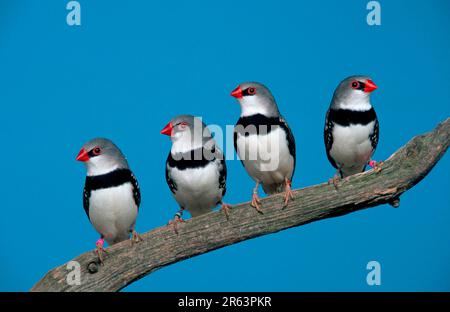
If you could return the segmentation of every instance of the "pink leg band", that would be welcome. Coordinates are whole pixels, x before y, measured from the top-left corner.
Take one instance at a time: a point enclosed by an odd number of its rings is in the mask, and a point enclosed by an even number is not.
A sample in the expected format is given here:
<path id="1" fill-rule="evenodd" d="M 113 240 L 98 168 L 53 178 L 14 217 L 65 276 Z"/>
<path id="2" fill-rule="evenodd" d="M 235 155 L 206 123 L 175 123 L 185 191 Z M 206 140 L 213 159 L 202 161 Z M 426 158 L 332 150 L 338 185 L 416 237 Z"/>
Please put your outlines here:
<path id="1" fill-rule="evenodd" d="M 96 246 L 101 248 L 101 246 L 102 248 L 104 244 L 104 240 L 101 238 L 96 241 Z"/>

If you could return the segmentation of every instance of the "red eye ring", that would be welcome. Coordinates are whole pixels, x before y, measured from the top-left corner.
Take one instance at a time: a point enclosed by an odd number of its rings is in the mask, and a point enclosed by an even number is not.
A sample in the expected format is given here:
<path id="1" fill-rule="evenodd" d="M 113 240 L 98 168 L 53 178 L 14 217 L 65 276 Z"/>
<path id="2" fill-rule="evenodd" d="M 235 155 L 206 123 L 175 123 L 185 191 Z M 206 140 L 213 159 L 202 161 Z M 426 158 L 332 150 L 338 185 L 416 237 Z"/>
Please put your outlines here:
<path id="1" fill-rule="evenodd" d="M 256 88 L 253 87 L 249 87 L 247 90 L 249 95 L 253 95 L 256 94 Z"/>
<path id="2" fill-rule="evenodd" d="M 359 83 L 358 81 L 354 80 L 353 82 L 352 80 L 351 87 L 354 89 L 358 89 L 360 84 Z"/>
<path id="3" fill-rule="evenodd" d="M 95 147 L 92 151 L 95 156 L 96 154 L 96 156 L 101 154 L 101 148 L 97 146 L 98 147 Z"/>

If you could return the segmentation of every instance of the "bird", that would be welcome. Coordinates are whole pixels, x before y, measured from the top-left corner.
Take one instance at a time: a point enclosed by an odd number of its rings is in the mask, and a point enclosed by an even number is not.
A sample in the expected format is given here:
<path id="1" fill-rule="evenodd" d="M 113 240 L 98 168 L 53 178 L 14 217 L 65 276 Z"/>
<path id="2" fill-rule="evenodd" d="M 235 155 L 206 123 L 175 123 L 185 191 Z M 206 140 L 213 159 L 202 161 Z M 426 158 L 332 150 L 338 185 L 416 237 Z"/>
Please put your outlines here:
<path id="1" fill-rule="evenodd" d="M 127 161 L 124 155 L 121 151 L 111 140 L 104 138 L 94 138 L 83 145 L 76 158 L 77 161 L 83 162 L 86 166 L 87 171 L 83 194 L 83 206 L 87 216 L 93 226 L 100 235 L 96 243 L 96 251 L 98 255 L 99 261 L 103 264 L 104 241 L 106 241 L 110 246 L 130 238 L 131 233 L 131 243 L 138 242 L 142 240 L 141 236 L 135 231 L 135 225 L 141 200 L 140 188 L 137 179 L 130 169 Z"/>
<path id="2" fill-rule="evenodd" d="M 355 75 L 346 78 L 338 85 L 334 92 L 329 109 L 326 114 L 324 133 L 324 140 L 327 157 L 333 167 L 337 169 L 336 175 L 330 181 L 337 187 L 339 180 L 364 171 L 367 165 L 374 168 L 377 172 L 381 170 L 382 162 L 373 161 L 371 158 L 377 146 L 379 137 L 379 124 L 377 116 L 370 100 L 371 93 L 379 87 L 372 81 L 370 77 L 361 75 Z"/>
<path id="3" fill-rule="evenodd" d="M 292 193 L 291 186 L 296 164 L 296 153 L 295 140 L 292 132 L 285 119 L 280 113 L 274 97 L 268 88 L 259 82 L 246 82 L 240 84 L 231 92 L 231 96 L 235 97 L 241 106 L 241 115 L 234 128 L 234 147 L 246 171 L 256 183 L 252 196 L 251 204 L 258 212 L 262 213 L 258 191 L 260 183 L 266 195 L 284 192 L 284 207 L 288 205 L 289 200 L 294 198 Z"/>
<path id="4" fill-rule="evenodd" d="M 223 153 L 217 145 L 209 130 L 200 118 L 189 115 L 180 115 L 175 117 L 161 130 L 161 134 L 169 136 L 172 142 L 171 148 L 166 161 L 165 173 L 166 181 L 173 196 L 177 202 L 180 208 L 173 220 L 169 222 L 173 224 L 177 234 L 177 223 L 183 222 L 182 214 L 184 210 L 188 211 L 193 218 L 209 212 L 218 205 L 221 205 L 221 209 L 225 214 L 228 219 L 231 206 L 223 202 L 223 198 L 226 193 L 226 188 L 227 168 Z"/>

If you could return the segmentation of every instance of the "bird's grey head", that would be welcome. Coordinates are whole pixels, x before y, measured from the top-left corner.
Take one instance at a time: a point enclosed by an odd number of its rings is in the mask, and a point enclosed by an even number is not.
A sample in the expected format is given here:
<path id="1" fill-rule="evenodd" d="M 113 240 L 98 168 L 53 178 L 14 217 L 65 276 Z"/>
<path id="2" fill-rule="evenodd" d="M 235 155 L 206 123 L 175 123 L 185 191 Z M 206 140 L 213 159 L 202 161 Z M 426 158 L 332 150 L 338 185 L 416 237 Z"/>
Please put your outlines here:
<path id="1" fill-rule="evenodd" d="M 95 138 L 84 144 L 75 160 L 85 162 L 87 169 L 87 175 L 89 176 L 105 174 L 119 168 L 128 168 L 127 160 L 120 150 L 113 142 L 108 139 L 102 138 Z"/>
<path id="2" fill-rule="evenodd" d="M 268 88 L 262 84 L 257 82 L 246 82 L 240 84 L 236 89 L 231 92 L 231 95 L 236 98 L 239 102 L 241 107 L 241 117 L 249 116 L 257 114 L 261 114 L 270 117 L 279 117 L 279 111 L 275 100 L 273 96 Z"/>
<path id="3" fill-rule="evenodd" d="M 202 122 L 201 118 L 198 118 L 191 115 L 180 115 L 173 118 L 163 129 L 160 133 L 170 136 L 172 143 L 172 153 L 184 153 L 202 147 L 211 147 L 214 143 L 211 133 L 207 126 Z"/>
<path id="4" fill-rule="evenodd" d="M 347 78 L 342 81 L 335 90 L 331 104 L 331 108 L 336 109 L 346 109 L 360 111 L 365 111 L 371 109 L 370 96 L 371 92 L 378 88 L 373 81 L 367 76 L 358 76 L 354 75 Z"/>

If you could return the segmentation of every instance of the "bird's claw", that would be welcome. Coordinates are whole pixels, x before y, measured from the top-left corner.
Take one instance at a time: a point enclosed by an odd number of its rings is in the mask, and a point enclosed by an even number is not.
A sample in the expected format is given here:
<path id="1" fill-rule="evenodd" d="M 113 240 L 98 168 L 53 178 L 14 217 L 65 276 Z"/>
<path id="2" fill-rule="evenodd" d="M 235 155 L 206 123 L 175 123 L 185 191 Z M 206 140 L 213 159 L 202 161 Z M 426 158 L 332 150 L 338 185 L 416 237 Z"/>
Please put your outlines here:
<path id="1" fill-rule="evenodd" d="M 374 169 L 375 172 L 377 173 L 381 172 L 382 168 L 382 167 L 384 163 L 383 161 L 377 162 L 373 160 L 370 160 L 368 163 L 369 166 Z"/>
<path id="2" fill-rule="evenodd" d="M 340 179 L 338 175 L 333 176 L 335 177 L 329 179 L 328 182 L 329 185 L 333 184 L 336 190 L 338 189 L 338 186 Z"/>
<path id="3" fill-rule="evenodd" d="M 138 243 L 142 241 L 143 241 L 143 239 L 139 233 L 137 233 L 134 229 L 132 232 L 131 243 L 132 247 L 135 243 Z"/>
<path id="4" fill-rule="evenodd" d="M 169 225 L 172 225 L 174 229 L 174 231 L 177 235 L 179 234 L 178 229 L 178 228 L 177 224 L 179 223 L 183 223 L 184 221 L 181 216 L 180 217 L 177 213 L 174 218 L 174 219 L 169 221 Z"/>
<path id="5" fill-rule="evenodd" d="M 107 253 L 105 249 L 98 247 L 97 247 L 95 251 L 95 252 L 97 255 L 99 264 L 103 266 L 104 264 L 104 262 L 103 253 Z"/>
<path id="6" fill-rule="evenodd" d="M 223 211 L 227 219 L 228 220 L 229 220 L 230 212 L 232 208 L 231 205 L 223 203 L 221 205 L 221 211 Z"/>
<path id="7" fill-rule="evenodd" d="M 108 252 L 103 248 L 104 244 L 104 241 L 101 237 L 96 243 L 96 248 L 95 253 L 97 254 L 100 265 L 104 265 L 103 253 L 107 254 Z"/>
<path id="8" fill-rule="evenodd" d="M 285 190 L 284 201 L 283 208 L 284 208 L 288 205 L 289 199 L 294 200 L 294 196 L 291 187 L 291 182 L 292 181 L 286 180 L 285 185 Z"/>
<path id="9" fill-rule="evenodd" d="M 260 209 L 260 205 L 261 203 L 259 197 L 257 193 L 253 193 L 252 197 L 251 206 L 255 208 L 257 212 L 263 214 L 262 210 Z"/>

